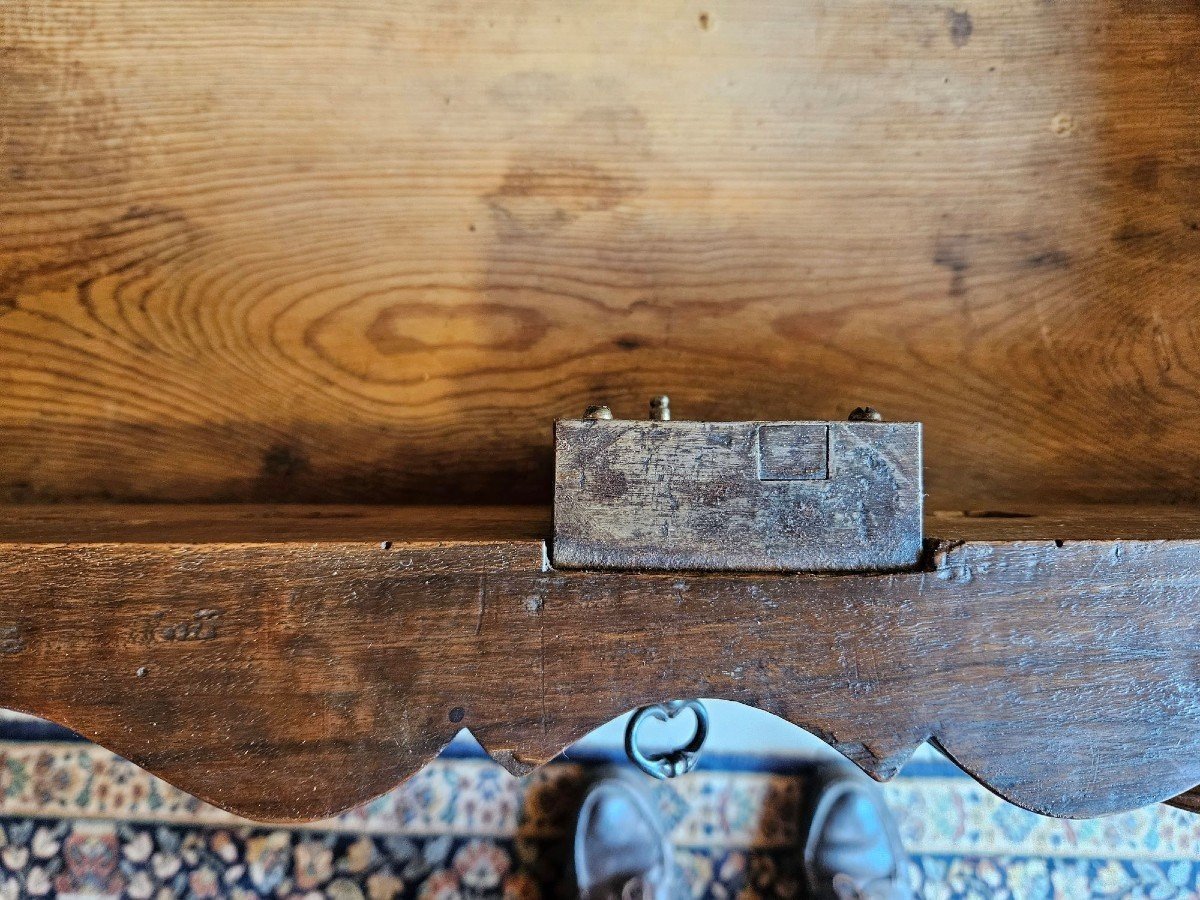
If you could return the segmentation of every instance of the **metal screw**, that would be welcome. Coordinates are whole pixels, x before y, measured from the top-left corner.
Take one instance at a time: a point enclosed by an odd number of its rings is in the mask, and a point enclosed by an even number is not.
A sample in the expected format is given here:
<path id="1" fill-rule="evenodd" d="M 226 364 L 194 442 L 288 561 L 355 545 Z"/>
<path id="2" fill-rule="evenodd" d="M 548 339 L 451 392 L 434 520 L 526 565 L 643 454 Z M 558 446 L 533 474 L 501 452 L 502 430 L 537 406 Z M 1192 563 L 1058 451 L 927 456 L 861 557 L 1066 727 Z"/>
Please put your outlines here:
<path id="1" fill-rule="evenodd" d="M 586 408 L 584 415 L 584 420 L 613 420 L 613 415 L 608 406 L 602 405 L 593 405 Z"/>
<path id="2" fill-rule="evenodd" d="M 670 421 L 671 417 L 669 396 L 664 395 L 653 397 L 650 401 L 650 420 L 655 421 Z"/>
<path id="3" fill-rule="evenodd" d="M 876 410 L 872 407 L 858 407 L 853 410 L 848 417 L 850 422 L 883 422 L 883 416 Z"/>

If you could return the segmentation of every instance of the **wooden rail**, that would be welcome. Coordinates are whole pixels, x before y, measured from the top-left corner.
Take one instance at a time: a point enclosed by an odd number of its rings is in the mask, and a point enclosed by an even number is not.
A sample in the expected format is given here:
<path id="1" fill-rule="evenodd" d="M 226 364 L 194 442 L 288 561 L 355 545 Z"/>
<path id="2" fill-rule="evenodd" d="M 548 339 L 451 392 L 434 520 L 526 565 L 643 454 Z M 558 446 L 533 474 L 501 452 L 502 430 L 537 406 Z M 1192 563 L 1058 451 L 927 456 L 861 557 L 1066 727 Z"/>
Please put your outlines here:
<path id="1" fill-rule="evenodd" d="M 499 762 L 516 773 L 544 761 L 597 725 L 633 706 L 679 696 L 721 697 L 759 707 L 813 731 L 876 777 L 892 776 L 923 740 L 934 740 L 976 778 L 1014 803 L 1055 816 L 1093 816 L 1172 798 L 1200 783 L 1200 516 L 1194 510 L 1096 508 L 929 515 L 929 551 L 922 571 L 878 576 L 651 575 L 552 571 L 545 550 L 549 509 L 479 507 L 6 507 L 0 516 L 0 703 L 65 724 L 208 801 L 262 820 L 311 819 L 358 804 L 390 788 L 425 764 L 460 728 L 468 726 Z"/>

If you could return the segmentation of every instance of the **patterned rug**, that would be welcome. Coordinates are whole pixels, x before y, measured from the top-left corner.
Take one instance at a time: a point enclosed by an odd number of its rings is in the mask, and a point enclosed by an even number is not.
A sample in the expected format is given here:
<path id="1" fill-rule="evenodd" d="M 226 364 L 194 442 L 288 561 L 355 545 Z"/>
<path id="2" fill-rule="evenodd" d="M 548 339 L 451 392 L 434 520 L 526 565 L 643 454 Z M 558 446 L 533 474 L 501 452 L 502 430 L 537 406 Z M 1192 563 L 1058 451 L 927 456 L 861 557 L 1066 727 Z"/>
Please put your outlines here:
<path id="1" fill-rule="evenodd" d="M 484 757 L 468 752 L 442 757 L 396 791 L 335 819 L 303 827 L 258 827 L 200 802 L 105 751 L 62 732 L 27 723 L 23 734 L 10 722 L 0 734 L 0 897 L 95 896 L 146 898 L 268 897 L 472 900 L 571 896 L 564 863 L 575 809 L 593 761 L 559 760 L 524 780 L 513 779 Z M 1200 817 L 1160 806 L 1101 820 L 1070 822 L 1044 819 L 998 800 L 927 747 L 885 791 L 912 857 L 911 876 L 920 898 L 1163 898 L 1200 896 Z M 682 897 L 802 897 L 796 853 L 797 812 L 804 799 L 806 768 L 796 760 L 710 759 L 690 776 L 652 787 L 677 849 Z"/>

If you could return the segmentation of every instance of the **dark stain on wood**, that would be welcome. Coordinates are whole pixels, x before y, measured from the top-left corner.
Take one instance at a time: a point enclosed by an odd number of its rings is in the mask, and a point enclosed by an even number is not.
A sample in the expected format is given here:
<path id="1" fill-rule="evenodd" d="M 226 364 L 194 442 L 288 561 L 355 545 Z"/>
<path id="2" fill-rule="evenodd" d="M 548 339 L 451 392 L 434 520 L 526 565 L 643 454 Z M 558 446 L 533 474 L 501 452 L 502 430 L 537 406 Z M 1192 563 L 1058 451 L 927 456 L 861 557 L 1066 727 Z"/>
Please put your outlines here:
<path id="1" fill-rule="evenodd" d="M 971 265 L 966 250 L 968 242 L 965 236 L 938 239 L 932 263 L 949 271 L 951 276 L 948 292 L 949 296 L 956 298 L 965 296 L 967 292 L 966 277 Z"/>
<path id="2" fill-rule="evenodd" d="M 1049 268 L 1060 269 L 1070 268 L 1071 262 L 1070 254 L 1064 251 L 1055 249 L 1050 249 L 1032 254 L 1024 258 L 1024 266 L 1031 269 Z"/>
<path id="3" fill-rule="evenodd" d="M 294 479 L 308 472 L 310 465 L 308 458 L 304 452 L 292 446 L 284 444 L 276 444 L 267 449 L 262 457 L 261 478 L 266 481 L 286 481 Z"/>
<path id="4" fill-rule="evenodd" d="M 973 22 L 969 12 L 951 9 L 946 11 L 946 17 L 951 41 L 956 48 L 965 47 L 969 42 L 974 30 Z"/>
<path id="5" fill-rule="evenodd" d="M 14 626 L 0 627 L 0 654 L 4 654 L 13 655 L 21 653 L 25 648 L 25 641 L 21 628 Z"/>
<path id="6" fill-rule="evenodd" d="M 1136 160 L 1132 167 L 1130 176 L 1132 185 L 1142 191 L 1150 192 L 1158 189 L 1159 185 L 1161 166 L 1161 160 L 1155 155 L 1144 155 Z"/>
<path id="7" fill-rule="evenodd" d="M 587 161 L 565 158 L 557 161 L 539 160 L 535 163 L 514 165 L 506 174 L 501 184 L 487 199 L 501 230 L 521 235 L 542 234 L 560 229 L 574 222 L 583 215 L 609 211 L 639 190 L 637 182 L 627 176 L 618 175 Z"/>
<path id="8" fill-rule="evenodd" d="M 1123 244 L 1149 241 L 1159 238 L 1164 234 L 1164 229 L 1146 226 L 1136 223 L 1126 223 L 1117 228 L 1113 233 L 1112 237 L 1114 242 Z"/>

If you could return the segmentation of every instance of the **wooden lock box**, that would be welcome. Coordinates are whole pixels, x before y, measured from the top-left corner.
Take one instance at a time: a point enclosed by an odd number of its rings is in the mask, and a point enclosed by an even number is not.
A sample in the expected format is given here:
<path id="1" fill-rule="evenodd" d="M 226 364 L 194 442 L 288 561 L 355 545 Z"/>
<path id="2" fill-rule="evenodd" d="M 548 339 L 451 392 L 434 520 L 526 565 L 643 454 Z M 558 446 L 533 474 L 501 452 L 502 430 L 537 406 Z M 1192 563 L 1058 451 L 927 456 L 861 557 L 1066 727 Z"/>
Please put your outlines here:
<path id="1" fill-rule="evenodd" d="M 0 500 L 0 703 L 63 723 L 199 796 L 261 820 L 318 818 L 369 799 L 414 773 L 465 726 L 511 771 L 524 771 L 633 706 L 679 697 L 719 697 L 754 705 L 811 730 L 876 777 L 888 777 L 927 739 L 1006 799 L 1055 816 L 1096 816 L 1165 800 L 1196 807 L 1200 770 L 1200 7 L 1193 0 L 717 1 L 497 0 L 480 5 L 401 0 L 206 1 L 14 0 L 0 5 Z M 654 391 L 670 391 L 689 423 L 570 422 L 591 402 L 632 411 Z M 555 511 L 554 419 L 576 483 L 557 474 L 574 505 Z M 703 474 L 670 465 L 673 446 L 715 460 Z M 886 423 L 845 423 L 847 410 L 869 401 Z M 645 471 L 594 442 L 630 441 Z"/>
<path id="2" fill-rule="evenodd" d="M 553 558 L 555 567 L 661 571 L 733 571 L 882 572 L 917 568 L 922 552 L 921 428 L 918 423 L 848 422 L 711 422 L 588 419 L 558 421 L 555 426 L 555 472 Z"/>

